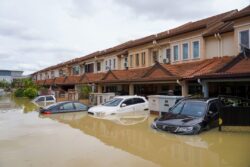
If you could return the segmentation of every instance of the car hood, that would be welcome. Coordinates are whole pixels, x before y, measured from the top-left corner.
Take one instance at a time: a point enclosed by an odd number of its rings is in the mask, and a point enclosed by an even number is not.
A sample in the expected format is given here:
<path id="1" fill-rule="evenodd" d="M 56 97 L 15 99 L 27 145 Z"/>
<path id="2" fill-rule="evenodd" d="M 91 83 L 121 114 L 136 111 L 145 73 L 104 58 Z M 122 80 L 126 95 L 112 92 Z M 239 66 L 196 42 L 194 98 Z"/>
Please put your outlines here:
<path id="1" fill-rule="evenodd" d="M 182 126 L 192 126 L 202 122 L 202 118 L 200 117 L 194 117 L 183 115 L 170 113 L 166 113 L 166 114 L 157 120 L 156 123 L 160 125 L 165 125 Z"/>
<path id="2" fill-rule="evenodd" d="M 88 111 L 91 112 L 95 113 L 98 112 L 113 112 L 117 110 L 117 107 L 112 107 L 100 105 L 99 106 L 95 106 L 90 108 Z"/>

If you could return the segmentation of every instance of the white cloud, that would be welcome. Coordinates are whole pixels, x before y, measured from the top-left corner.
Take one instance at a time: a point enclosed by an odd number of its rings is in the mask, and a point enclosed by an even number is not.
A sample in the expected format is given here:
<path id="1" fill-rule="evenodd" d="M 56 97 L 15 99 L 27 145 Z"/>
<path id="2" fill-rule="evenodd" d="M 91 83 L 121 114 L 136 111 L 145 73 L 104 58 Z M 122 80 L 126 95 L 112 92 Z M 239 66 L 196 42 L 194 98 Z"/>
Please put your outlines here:
<path id="1" fill-rule="evenodd" d="M 20 0 L 0 0 L 0 68 L 24 70 L 26 75 L 27 74 L 46 67 L 73 58 L 85 55 L 95 51 L 104 49 L 129 40 L 160 32 L 179 25 L 183 23 L 229 10 L 237 8 L 241 8 L 249 4 L 249 0 L 208 0 L 200 1 L 196 0 L 188 2 L 183 0 L 177 1 L 159 0 L 155 1 L 145 0 L 82 0 Z"/>

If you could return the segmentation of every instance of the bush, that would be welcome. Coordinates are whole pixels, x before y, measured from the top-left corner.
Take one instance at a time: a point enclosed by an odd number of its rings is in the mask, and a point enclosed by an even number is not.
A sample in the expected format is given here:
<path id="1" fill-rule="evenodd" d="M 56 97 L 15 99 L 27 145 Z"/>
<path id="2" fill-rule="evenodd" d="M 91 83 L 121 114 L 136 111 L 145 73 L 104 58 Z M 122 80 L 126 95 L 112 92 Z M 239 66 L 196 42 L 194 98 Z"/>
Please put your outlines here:
<path id="1" fill-rule="evenodd" d="M 84 99 L 88 99 L 89 98 L 89 94 L 91 91 L 91 87 L 89 86 L 83 86 L 81 87 L 80 98 Z"/>
<path id="2" fill-rule="evenodd" d="M 24 96 L 25 96 L 31 99 L 37 96 L 38 93 L 36 89 L 34 88 L 28 88 L 24 90 Z"/>
<path id="3" fill-rule="evenodd" d="M 24 89 L 18 88 L 20 89 L 17 89 L 14 93 L 16 97 L 23 97 L 24 95 Z"/>

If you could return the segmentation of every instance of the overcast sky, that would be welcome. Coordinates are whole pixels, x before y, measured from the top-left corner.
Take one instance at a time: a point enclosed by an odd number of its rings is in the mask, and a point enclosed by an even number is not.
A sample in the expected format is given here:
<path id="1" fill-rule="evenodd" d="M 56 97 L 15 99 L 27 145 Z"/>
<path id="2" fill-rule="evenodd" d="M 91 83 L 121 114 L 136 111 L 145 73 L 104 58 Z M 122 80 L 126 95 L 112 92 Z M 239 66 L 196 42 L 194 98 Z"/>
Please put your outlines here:
<path id="1" fill-rule="evenodd" d="M 0 0 L 0 69 L 20 70 L 24 70 L 25 74 L 29 74 L 33 72 L 54 64 L 67 60 L 78 57 L 122 43 L 128 40 L 139 38 L 148 35 L 157 33 L 190 21 L 192 21 L 234 9 L 241 9 L 250 4 L 250 0 L 176 0 L 172 1 L 168 0 Z"/>

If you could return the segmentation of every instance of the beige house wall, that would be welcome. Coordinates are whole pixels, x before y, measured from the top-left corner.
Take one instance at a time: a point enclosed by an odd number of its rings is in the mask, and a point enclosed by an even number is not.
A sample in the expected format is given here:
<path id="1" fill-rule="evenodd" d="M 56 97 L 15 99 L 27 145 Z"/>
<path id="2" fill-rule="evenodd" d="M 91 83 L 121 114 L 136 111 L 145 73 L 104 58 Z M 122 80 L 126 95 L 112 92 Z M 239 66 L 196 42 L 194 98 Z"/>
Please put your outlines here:
<path id="1" fill-rule="evenodd" d="M 189 33 L 182 35 L 180 35 L 176 37 L 170 39 L 171 57 L 171 62 L 172 64 L 188 62 L 192 61 L 201 60 L 206 58 L 205 53 L 205 49 L 204 40 L 202 36 L 201 35 L 201 31 L 200 31 L 193 33 Z M 193 42 L 196 42 L 194 41 L 199 41 L 200 50 L 199 51 L 199 58 L 194 58 L 193 55 Z M 188 45 L 188 58 L 184 60 L 183 57 L 182 45 L 185 43 L 189 44 Z M 178 46 L 178 50 L 179 54 L 178 59 L 176 62 L 174 59 L 174 53 L 173 49 L 176 45 Z"/>

